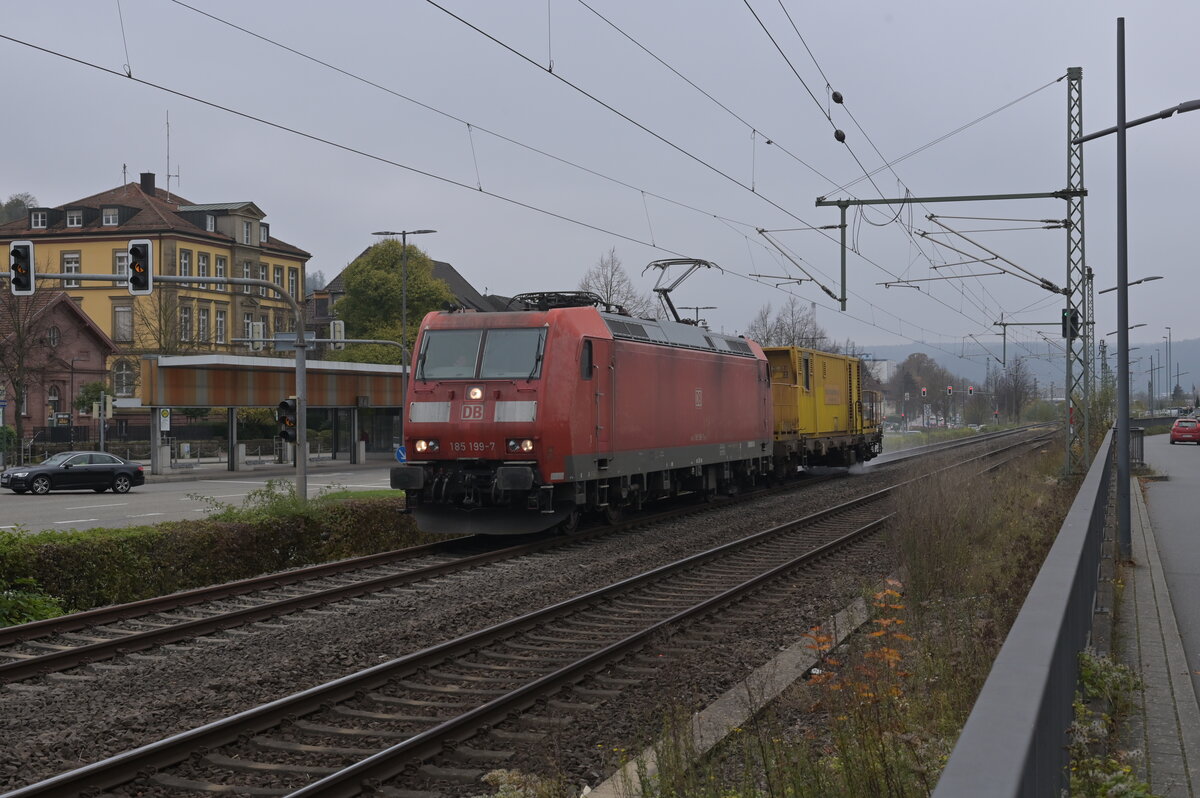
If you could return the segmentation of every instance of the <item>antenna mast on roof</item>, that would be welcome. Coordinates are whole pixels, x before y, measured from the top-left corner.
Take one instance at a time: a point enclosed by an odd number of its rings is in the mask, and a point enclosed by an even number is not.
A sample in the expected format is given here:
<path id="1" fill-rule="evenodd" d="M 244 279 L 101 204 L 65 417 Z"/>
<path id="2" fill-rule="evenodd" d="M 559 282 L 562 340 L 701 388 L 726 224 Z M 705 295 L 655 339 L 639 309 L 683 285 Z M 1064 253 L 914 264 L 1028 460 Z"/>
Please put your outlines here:
<path id="1" fill-rule="evenodd" d="M 170 182 L 172 178 L 175 178 L 178 187 L 180 177 L 178 165 L 176 173 L 172 175 L 170 169 L 170 133 L 169 110 L 166 113 L 166 153 L 167 157 L 166 180 L 166 201 L 171 202 L 170 191 Z"/>

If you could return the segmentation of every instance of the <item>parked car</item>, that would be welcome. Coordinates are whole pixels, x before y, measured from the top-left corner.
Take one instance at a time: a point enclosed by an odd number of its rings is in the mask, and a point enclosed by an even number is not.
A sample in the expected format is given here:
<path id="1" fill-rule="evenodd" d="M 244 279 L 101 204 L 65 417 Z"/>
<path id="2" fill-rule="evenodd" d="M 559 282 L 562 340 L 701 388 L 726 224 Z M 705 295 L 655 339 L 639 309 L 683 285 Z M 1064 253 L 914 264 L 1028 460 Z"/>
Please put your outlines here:
<path id="1" fill-rule="evenodd" d="M 1180 417 L 1175 420 L 1169 434 L 1171 445 L 1184 441 L 1200 444 L 1200 421 L 1193 417 Z"/>
<path id="2" fill-rule="evenodd" d="M 12 467 L 0 473 L 0 489 L 7 488 L 18 494 L 30 491 L 36 494 L 44 494 L 52 490 L 90 490 L 102 492 L 110 488 L 116 493 L 127 493 L 132 487 L 143 485 L 145 481 L 143 466 L 139 463 L 121 458 L 104 452 L 87 451 L 57 453 L 39 464 Z"/>

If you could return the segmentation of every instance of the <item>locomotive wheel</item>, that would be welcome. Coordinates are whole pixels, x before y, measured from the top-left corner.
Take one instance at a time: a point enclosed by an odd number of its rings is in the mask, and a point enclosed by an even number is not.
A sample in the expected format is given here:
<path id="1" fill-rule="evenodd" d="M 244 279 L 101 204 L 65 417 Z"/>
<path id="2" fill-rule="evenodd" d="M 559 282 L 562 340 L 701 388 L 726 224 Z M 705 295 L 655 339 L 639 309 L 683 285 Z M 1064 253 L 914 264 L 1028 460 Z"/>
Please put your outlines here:
<path id="1" fill-rule="evenodd" d="M 558 534 L 568 535 L 572 534 L 578 530 L 580 519 L 580 513 L 578 509 L 571 509 L 562 522 L 560 522 L 557 528 Z"/>
<path id="2" fill-rule="evenodd" d="M 601 508 L 600 513 L 603 522 L 608 525 L 615 525 L 620 522 L 623 514 L 622 509 L 611 504 Z"/>

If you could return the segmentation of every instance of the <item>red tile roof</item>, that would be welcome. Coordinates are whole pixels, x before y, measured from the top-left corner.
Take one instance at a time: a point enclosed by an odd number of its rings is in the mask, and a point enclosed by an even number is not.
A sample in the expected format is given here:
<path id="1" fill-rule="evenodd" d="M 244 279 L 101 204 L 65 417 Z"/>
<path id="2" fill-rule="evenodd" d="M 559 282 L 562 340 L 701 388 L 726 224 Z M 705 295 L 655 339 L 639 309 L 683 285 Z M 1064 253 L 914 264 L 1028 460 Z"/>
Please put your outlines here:
<path id="1" fill-rule="evenodd" d="M 150 195 L 136 181 L 124 185 L 55 207 L 55 210 L 90 208 L 102 212 L 102 208 L 119 206 L 135 209 L 135 213 L 118 227 L 103 227 L 99 217 L 79 228 L 66 228 L 65 220 L 45 228 L 30 228 L 28 215 L 0 226 L 0 238 L 18 239 L 23 238 L 34 240 L 45 237 L 120 231 L 119 235 L 176 233 L 211 239 L 226 244 L 233 242 L 233 238 L 220 233 L 207 231 L 180 214 L 179 208 L 194 205 L 194 203 L 156 187 Z M 271 236 L 264 247 L 305 258 L 311 257 L 310 253 Z"/>

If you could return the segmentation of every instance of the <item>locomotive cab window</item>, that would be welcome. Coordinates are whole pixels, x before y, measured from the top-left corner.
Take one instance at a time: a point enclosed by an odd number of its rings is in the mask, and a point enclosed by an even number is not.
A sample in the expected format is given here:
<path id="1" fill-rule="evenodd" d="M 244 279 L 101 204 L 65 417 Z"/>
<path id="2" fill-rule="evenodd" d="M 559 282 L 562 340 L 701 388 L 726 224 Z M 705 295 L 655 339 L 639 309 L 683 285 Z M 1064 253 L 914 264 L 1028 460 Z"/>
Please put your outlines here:
<path id="1" fill-rule="evenodd" d="M 523 378 L 531 379 L 540 375 L 545 336 L 545 328 L 524 328 L 522 329 L 498 329 L 488 330 L 485 338 L 479 376 L 484 379 Z"/>
<path id="2" fill-rule="evenodd" d="M 545 335 L 545 328 L 466 330 L 435 330 L 426 332 L 417 369 L 417 379 L 501 379 L 534 378 L 540 375 Z"/>
<path id="3" fill-rule="evenodd" d="M 429 331 L 425 334 L 417 372 L 418 379 L 474 379 L 482 335 L 482 330 L 439 330 Z"/>
<path id="4" fill-rule="evenodd" d="M 580 361 L 581 371 L 581 378 L 584 380 L 591 380 L 593 369 L 593 345 L 591 340 L 584 340 Z"/>

